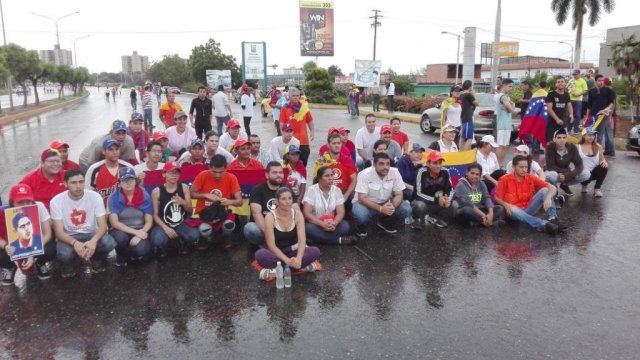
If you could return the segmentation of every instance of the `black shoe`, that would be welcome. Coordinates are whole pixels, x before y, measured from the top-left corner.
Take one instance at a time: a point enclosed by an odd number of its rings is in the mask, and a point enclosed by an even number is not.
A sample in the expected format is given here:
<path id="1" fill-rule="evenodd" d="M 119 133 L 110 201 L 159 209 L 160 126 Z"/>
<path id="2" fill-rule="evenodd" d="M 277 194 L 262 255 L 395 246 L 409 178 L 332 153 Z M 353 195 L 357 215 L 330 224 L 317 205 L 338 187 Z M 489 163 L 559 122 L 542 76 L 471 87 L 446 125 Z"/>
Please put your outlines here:
<path id="1" fill-rule="evenodd" d="M 397 233 L 397 229 L 395 229 L 395 227 L 391 225 L 386 225 L 381 222 L 382 221 L 377 221 L 376 223 L 379 228 L 390 234 L 394 234 Z"/>
<path id="2" fill-rule="evenodd" d="M 123 267 L 127 266 L 127 261 L 124 255 L 118 255 L 117 253 L 116 258 L 116 260 L 115 265 L 118 267 Z"/>
<path id="3" fill-rule="evenodd" d="M 51 276 L 48 266 L 46 264 L 41 264 L 37 262 L 36 261 L 35 267 L 36 265 L 36 271 L 37 275 L 40 280 L 46 280 L 52 277 Z"/>
<path id="4" fill-rule="evenodd" d="M 564 191 L 566 195 L 571 196 L 573 195 L 573 193 L 569 186 L 565 183 L 564 183 L 560 185 L 560 188 Z"/>
<path id="5" fill-rule="evenodd" d="M 2 283 L 3 286 L 10 286 L 14 284 L 14 280 L 17 269 L 17 266 L 15 266 L 11 269 L 3 269 L 4 273 L 4 275 L 1 283 Z"/>
<path id="6" fill-rule="evenodd" d="M 97 274 L 106 271 L 106 267 L 104 261 L 105 260 L 92 260 L 90 269 L 91 273 Z"/>
<path id="7" fill-rule="evenodd" d="M 555 197 L 556 203 L 556 208 L 558 209 L 562 208 L 566 200 L 564 196 L 565 195 L 558 195 Z"/>
<path id="8" fill-rule="evenodd" d="M 70 278 L 75 276 L 76 274 L 76 270 L 74 264 L 70 263 L 72 264 L 62 264 L 61 269 L 61 277 L 64 278 Z"/>
<path id="9" fill-rule="evenodd" d="M 568 226 L 565 225 L 560 222 L 558 218 L 554 218 L 554 219 L 549 220 L 549 222 L 555 224 L 558 228 L 558 232 L 563 232 L 568 229 Z"/>
<path id="10" fill-rule="evenodd" d="M 413 224 L 412 222 L 411 227 L 413 230 L 420 231 L 424 228 L 424 223 L 423 219 L 414 219 Z"/>
<path id="11" fill-rule="evenodd" d="M 428 215 L 426 215 L 425 220 L 427 222 L 440 228 L 444 228 L 448 226 L 448 224 L 444 221 Z"/>
<path id="12" fill-rule="evenodd" d="M 558 227 L 559 226 L 551 222 L 547 222 L 545 225 L 545 230 L 548 234 L 553 235 L 557 235 L 559 231 Z"/>
<path id="13" fill-rule="evenodd" d="M 363 225 L 356 225 L 356 234 L 357 236 L 362 238 L 367 236 L 367 231 L 365 226 Z"/>
<path id="14" fill-rule="evenodd" d="M 346 235 L 339 238 L 339 244 L 342 245 L 356 245 L 358 241 L 358 239 L 356 236 L 350 235 Z"/>

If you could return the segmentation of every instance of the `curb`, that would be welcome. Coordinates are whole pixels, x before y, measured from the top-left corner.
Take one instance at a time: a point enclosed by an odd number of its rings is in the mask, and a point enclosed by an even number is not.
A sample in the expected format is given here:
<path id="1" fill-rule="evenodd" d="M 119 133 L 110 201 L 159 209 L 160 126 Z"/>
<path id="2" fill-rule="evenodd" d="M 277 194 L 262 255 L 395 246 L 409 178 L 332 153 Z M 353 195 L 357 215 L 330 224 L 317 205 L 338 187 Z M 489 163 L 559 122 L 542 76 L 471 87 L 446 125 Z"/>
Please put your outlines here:
<path id="1" fill-rule="evenodd" d="M 393 116 L 400 118 L 404 122 L 408 122 L 416 124 L 419 124 L 421 115 L 419 114 L 399 113 L 395 113 L 391 114 L 387 112 L 372 112 L 370 108 L 365 107 L 360 109 L 361 116 L 363 116 L 367 113 L 372 113 L 378 118 L 389 119 Z M 346 105 L 320 104 L 316 104 L 310 103 L 309 107 L 313 109 L 323 109 L 344 110 L 346 107 Z"/>
<path id="2" fill-rule="evenodd" d="M 7 115 L 9 116 L 0 117 L 0 125 L 5 125 L 16 122 L 28 120 L 29 118 L 54 110 L 68 106 L 86 99 L 90 95 L 87 93 L 77 98 L 41 107 L 33 109 L 28 108 L 24 111 L 19 112 L 15 114 Z"/>

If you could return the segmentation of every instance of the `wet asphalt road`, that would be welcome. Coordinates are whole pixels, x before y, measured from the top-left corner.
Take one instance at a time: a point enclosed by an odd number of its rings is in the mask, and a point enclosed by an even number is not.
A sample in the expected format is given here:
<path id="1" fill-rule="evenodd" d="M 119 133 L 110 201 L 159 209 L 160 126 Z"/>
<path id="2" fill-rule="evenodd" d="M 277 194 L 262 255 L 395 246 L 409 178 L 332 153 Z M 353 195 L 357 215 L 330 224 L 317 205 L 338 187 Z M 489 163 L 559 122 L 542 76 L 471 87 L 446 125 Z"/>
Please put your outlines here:
<path id="1" fill-rule="evenodd" d="M 513 224 L 499 229 L 429 229 L 417 234 L 408 229 L 392 237 L 374 230 L 356 247 L 321 247 L 324 272 L 294 278 L 292 289 L 276 290 L 274 284 L 260 282 L 249 264 L 254 250 L 242 244 L 227 253 L 215 247 L 206 253 L 196 253 L 110 271 L 96 276 L 84 275 L 62 280 L 56 272 L 49 282 L 18 276 L 16 287 L 0 288 L 0 358 L 122 359 L 137 358 L 157 359 L 304 358 L 537 359 L 637 359 L 639 351 L 640 315 L 638 202 L 634 193 L 638 185 L 640 157 L 619 152 L 603 188 L 605 196 L 602 200 L 577 193 L 560 212 L 563 221 L 571 226 L 570 232 L 553 238 Z M 106 131 L 113 118 L 125 118 L 131 110 L 125 90 L 116 103 L 108 103 L 92 88 L 93 95 L 84 102 L 13 126 L 6 126 L 0 137 L 3 199 L 12 183 L 38 164 L 38 155 L 51 139 L 61 138 L 70 142 L 72 159 L 96 136 Z M 313 110 L 318 134 L 324 134 L 329 123 L 340 122 L 355 131 L 362 123 L 348 118 L 343 110 Z M 254 122 L 251 127 L 267 142 L 276 133 L 269 121 Z M 427 145 L 434 137 L 420 134 L 416 125 L 405 125 L 412 139 Z M 179 96 L 178 101 L 187 107 L 189 98 Z"/>

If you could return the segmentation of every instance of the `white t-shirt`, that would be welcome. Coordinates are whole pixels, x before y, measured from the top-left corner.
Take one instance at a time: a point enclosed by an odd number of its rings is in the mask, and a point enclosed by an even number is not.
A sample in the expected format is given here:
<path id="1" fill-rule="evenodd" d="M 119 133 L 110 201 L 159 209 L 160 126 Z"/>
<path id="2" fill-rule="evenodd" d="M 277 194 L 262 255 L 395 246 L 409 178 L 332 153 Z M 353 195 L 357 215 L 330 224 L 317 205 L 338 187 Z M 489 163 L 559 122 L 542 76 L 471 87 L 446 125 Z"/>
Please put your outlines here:
<path id="1" fill-rule="evenodd" d="M 486 160 L 483 154 L 479 151 L 477 151 L 477 163 L 482 166 L 482 176 L 489 175 L 500 168 L 497 158 L 496 153 L 492 152 L 488 155 Z"/>
<path id="2" fill-rule="evenodd" d="M 392 82 L 391 81 L 387 90 L 387 95 L 395 95 L 395 84 Z"/>
<path id="3" fill-rule="evenodd" d="M 540 165 L 536 161 L 532 161 L 529 173 L 533 175 L 535 175 L 538 171 L 542 169 Z M 508 173 L 512 172 L 513 168 L 512 162 L 510 161 L 508 161 L 506 167 L 506 172 Z"/>
<path id="4" fill-rule="evenodd" d="M 232 139 L 228 132 L 226 132 L 222 135 L 220 136 L 219 141 L 219 147 L 223 148 L 229 152 L 231 152 L 234 144 L 237 139 L 241 139 L 248 140 L 248 136 L 246 132 L 245 131 L 241 129 L 239 133 L 238 137 L 236 140 Z"/>
<path id="5" fill-rule="evenodd" d="M 229 104 L 228 95 L 222 91 L 218 91 L 212 98 L 212 102 L 214 110 L 214 116 L 219 117 L 224 117 L 228 115 L 227 107 Z"/>
<path id="6" fill-rule="evenodd" d="M 143 162 L 134 166 L 133 168 L 136 175 L 140 175 L 142 173 L 146 171 L 149 171 L 149 169 L 147 165 L 147 162 Z M 154 170 L 161 170 L 164 168 L 164 164 L 163 162 L 159 162 L 157 168 Z"/>
<path id="7" fill-rule="evenodd" d="M 255 101 L 255 98 L 252 93 L 251 95 L 243 94 L 241 98 L 241 106 L 244 106 L 243 112 L 243 116 L 246 117 L 252 117 L 254 112 L 253 109 Z"/>
<path id="8" fill-rule="evenodd" d="M 391 167 L 387 176 L 381 179 L 377 173 L 374 166 L 372 166 L 360 172 L 357 177 L 357 182 L 353 203 L 357 202 L 358 197 L 360 193 L 367 194 L 367 197 L 377 204 L 382 204 L 392 199 L 393 193 L 403 191 L 406 187 L 398 169 Z"/>
<path id="9" fill-rule="evenodd" d="M 355 143 L 356 149 L 364 149 L 370 160 L 373 154 L 373 146 L 376 141 L 380 139 L 380 127 L 376 126 L 372 134 L 369 132 L 366 127 L 361 128 L 357 131 L 355 139 Z"/>
<path id="10" fill-rule="evenodd" d="M 459 106 L 455 106 L 451 105 L 452 106 L 447 107 L 446 120 L 446 124 L 449 124 L 457 128 L 461 127 L 461 116 L 462 108 L 459 104 Z"/>
<path id="11" fill-rule="evenodd" d="M 315 184 L 308 188 L 303 199 L 303 203 L 309 203 L 312 207 L 314 216 L 319 217 L 326 215 L 335 215 L 335 210 L 338 205 L 344 204 L 344 197 L 340 189 L 336 185 L 331 185 L 329 192 L 328 198 L 323 197 L 319 184 Z"/>
<path id="12" fill-rule="evenodd" d="M 83 234 L 94 234 L 97 230 L 97 223 L 96 218 L 106 215 L 103 199 L 97 192 L 85 189 L 83 197 L 77 201 L 70 198 L 67 190 L 57 195 L 52 199 L 50 204 L 51 212 L 51 219 L 62 221 L 64 232 L 70 235 Z"/>
<path id="13" fill-rule="evenodd" d="M 440 149 L 440 153 L 447 153 L 458 152 L 459 150 L 455 141 L 452 141 L 452 142 L 449 148 L 447 148 L 445 143 L 444 143 L 442 139 L 441 139 L 437 141 Z"/>
<path id="14" fill-rule="evenodd" d="M 288 177 L 288 184 L 286 184 L 293 192 L 296 196 L 298 196 L 300 192 L 300 187 L 302 184 L 306 184 L 306 180 L 301 174 L 301 173 L 295 170 L 290 170 Z"/>
<path id="15" fill-rule="evenodd" d="M 294 145 L 298 147 L 300 146 L 299 140 L 294 137 L 292 137 L 289 143 L 285 144 L 282 136 L 277 136 L 271 140 L 270 145 L 269 152 L 273 160 L 280 161 L 283 159 L 285 148 L 288 145 Z"/>
<path id="16" fill-rule="evenodd" d="M 184 148 L 186 149 L 191 143 L 191 141 L 197 138 L 197 135 L 194 128 L 187 126 L 185 130 L 182 134 L 179 134 L 175 125 L 168 128 L 165 132 L 167 137 L 169 141 L 169 146 L 173 151 L 178 151 Z"/>
<path id="17" fill-rule="evenodd" d="M 227 165 L 231 163 L 231 162 L 235 160 L 235 158 L 230 152 L 219 146 L 216 150 L 216 151 L 214 155 L 210 157 L 209 156 L 205 150 L 204 157 L 207 158 L 207 162 L 208 161 L 212 159 L 210 158 L 216 155 L 223 155 L 227 161 Z"/>

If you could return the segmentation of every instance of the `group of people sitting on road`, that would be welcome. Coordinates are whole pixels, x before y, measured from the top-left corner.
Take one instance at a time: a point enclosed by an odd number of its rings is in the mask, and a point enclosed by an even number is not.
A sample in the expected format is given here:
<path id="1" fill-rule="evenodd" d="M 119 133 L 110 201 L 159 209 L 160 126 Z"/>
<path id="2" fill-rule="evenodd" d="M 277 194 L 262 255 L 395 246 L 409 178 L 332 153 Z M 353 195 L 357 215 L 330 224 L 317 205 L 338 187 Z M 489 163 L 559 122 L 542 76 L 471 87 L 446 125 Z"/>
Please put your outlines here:
<path id="1" fill-rule="evenodd" d="M 578 145 L 568 142 L 566 129 L 558 129 L 546 150 L 544 167 L 533 160 L 528 147 L 523 144 L 514 149 L 516 154 L 508 163 L 499 161 L 495 153 L 498 145 L 492 135 L 483 136 L 474 149 L 477 161 L 468 165 L 461 177 L 454 179 L 447 167 L 446 154 L 459 151 L 454 140 L 460 129 L 448 123 L 443 129 L 441 139 L 426 147 L 409 141 L 407 134 L 401 131 L 401 120 L 394 116 L 387 125 L 377 126 L 376 116 L 368 114 L 352 142 L 349 129 L 331 126 L 326 135 L 326 143 L 319 148 L 311 177 L 306 172 L 315 132 L 313 118 L 306 102 L 301 102 L 298 89 L 290 89 L 288 101 L 279 109 L 278 125 L 283 134 L 272 139 L 268 150 L 263 150 L 258 134 L 247 135 L 235 119 L 228 120 L 224 135 L 210 129 L 200 137 L 187 124 L 187 115 L 180 110 L 175 113 L 172 127 L 149 134 L 143 128 L 143 115 L 134 112 L 128 126 L 121 120 L 113 121 L 110 132 L 96 138 L 80 155 L 79 164 L 68 159 L 68 143 L 54 140 L 41 154 L 39 167 L 28 174 L 11 189 L 8 207 L 38 205 L 44 253 L 17 263 L 10 260 L 16 249 L 4 228 L 0 228 L 0 267 L 5 269 L 2 285 L 12 285 L 17 268 L 26 273 L 34 267 L 39 278 L 50 278 L 48 262 L 57 258 L 62 278 L 76 275 L 78 258 L 91 272 L 100 273 L 106 268 L 108 255 L 115 249 L 115 265 L 120 267 L 152 257 L 164 258 L 170 251 L 185 254 L 195 249 L 204 251 L 216 242 L 225 250 L 235 246 L 234 231 L 258 249 L 252 264 L 263 280 L 274 280 L 276 263 L 281 262 L 299 273 L 321 270 L 320 249 L 309 244 L 353 245 L 367 237 L 372 224 L 386 234 L 396 234 L 405 223 L 415 230 L 445 228 L 451 219 L 462 226 L 500 226 L 510 219 L 554 235 L 566 228 L 558 220 L 557 209 L 572 192 L 570 186 L 580 183 L 584 193 L 591 181 L 595 181 L 595 196 L 602 196 L 601 188 L 608 166 L 594 129 L 586 128 Z M 180 179 L 199 167 L 200 171 L 187 183 Z M 251 177 L 240 174 L 260 174 L 261 182 Z M 150 177 L 162 178 L 150 188 Z"/>

